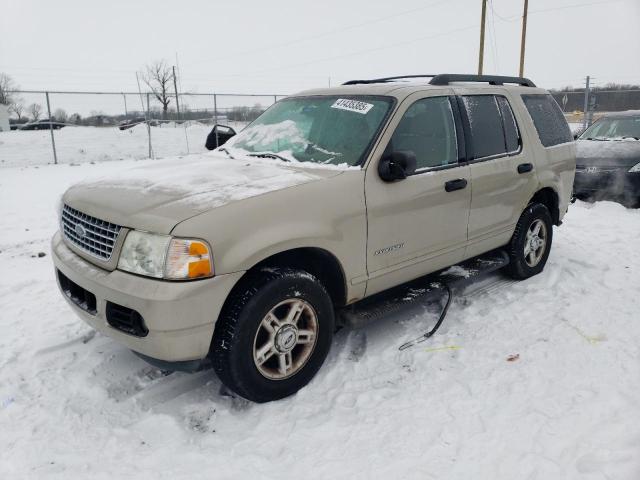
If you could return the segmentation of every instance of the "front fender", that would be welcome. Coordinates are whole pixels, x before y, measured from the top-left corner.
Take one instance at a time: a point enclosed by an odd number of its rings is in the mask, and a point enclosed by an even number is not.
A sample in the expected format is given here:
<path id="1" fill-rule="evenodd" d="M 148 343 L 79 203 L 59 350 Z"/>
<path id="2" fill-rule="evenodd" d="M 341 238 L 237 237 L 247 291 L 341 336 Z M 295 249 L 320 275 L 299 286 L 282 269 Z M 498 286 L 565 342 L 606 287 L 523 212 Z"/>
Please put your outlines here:
<path id="1" fill-rule="evenodd" d="M 299 248 L 318 248 L 333 253 L 337 250 L 338 243 L 345 240 L 338 235 L 339 230 L 328 225 L 322 225 L 305 222 L 293 222 L 274 225 L 255 231 L 251 237 L 241 239 L 225 251 L 223 257 L 224 265 L 236 270 L 247 270 L 264 260 L 276 254 Z M 295 232 L 295 237 L 290 236 L 287 232 Z"/>
<path id="2" fill-rule="evenodd" d="M 229 203 L 184 221 L 177 225 L 172 234 L 179 236 L 202 238 L 208 241 L 212 247 L 216 273 L 221 274 L 248 270 L 270 256 L 292 249 L 308 247 L 323 249 L 333 255 L 341 265 L 349 289 L 353 278 L 366 277 L 366 212 L 364 198 L 364 171 L 353 169 L 333 177 L 271 192 L 263 195 Z"/>

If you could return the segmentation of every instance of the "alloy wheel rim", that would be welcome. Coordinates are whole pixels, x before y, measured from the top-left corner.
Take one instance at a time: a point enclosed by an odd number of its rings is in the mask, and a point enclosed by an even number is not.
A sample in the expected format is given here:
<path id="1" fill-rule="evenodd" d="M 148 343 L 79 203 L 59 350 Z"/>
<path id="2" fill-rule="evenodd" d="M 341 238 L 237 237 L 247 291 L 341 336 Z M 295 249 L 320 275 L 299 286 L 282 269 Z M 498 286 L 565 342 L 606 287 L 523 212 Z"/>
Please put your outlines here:
<path id="1" fill-rule="evenodd" d="M 310 358 L 316 344 L 318 333 L 318 320 L 316 312 L 310 304 L 301 298 L 292 298 L 283 301 L 274 306 L 265 316 L 259 324 L 253 343 L 253 355 L 254 363 L 261 375 L 272 380 L 281 380 L 291 377 L 300 371 Z"/>
<path id="2" fill-rule="evenodd" d="M 524 258 L 527 265 L 532 268 L 539 264 L 546 250 L 547 240 L 547 228 L 544 222 L 540 219 L 536 219 L 531 224 L 527 230 L 524 246 Z"/>

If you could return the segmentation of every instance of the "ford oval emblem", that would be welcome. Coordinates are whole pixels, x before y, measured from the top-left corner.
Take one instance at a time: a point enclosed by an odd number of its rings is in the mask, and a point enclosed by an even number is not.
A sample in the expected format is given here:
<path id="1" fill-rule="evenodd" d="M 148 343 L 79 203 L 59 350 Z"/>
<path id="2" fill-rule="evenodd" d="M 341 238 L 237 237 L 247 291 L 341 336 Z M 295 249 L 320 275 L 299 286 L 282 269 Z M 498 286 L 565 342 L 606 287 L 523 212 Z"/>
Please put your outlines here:
<path id="1" fill-rule="evenodd" d="M 86 235 L 87 232 L 86 231 L 84 227 L 80 224 L 76 224 L 75 229 L 74 227 L 75 232 L 79 239 L 83 239 Z"/>

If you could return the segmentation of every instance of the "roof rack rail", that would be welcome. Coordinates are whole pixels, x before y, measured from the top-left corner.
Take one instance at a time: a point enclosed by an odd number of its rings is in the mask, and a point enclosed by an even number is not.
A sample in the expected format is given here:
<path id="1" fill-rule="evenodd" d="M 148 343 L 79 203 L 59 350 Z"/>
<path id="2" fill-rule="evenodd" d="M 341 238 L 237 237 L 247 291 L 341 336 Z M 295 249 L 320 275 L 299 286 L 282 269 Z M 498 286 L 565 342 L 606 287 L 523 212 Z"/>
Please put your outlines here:
<path id="1" fill-rule="evenodd" d="M 439 74 L 437 75 L 409 75 L 388 77 L 365 80 L 349 80 L 342 85 L 372 84 L 379 83 L 386 83 L 394 80 L 418 78 L 431 78 L 430 85 L 448 85 L 453 82 L 484 82 L 493 85 L 503 85 L 507 83 L 530 87 L 537 87 L 530 79 L 522 77 L 499 76 L 493 75 L 457 74 Z"/>
<path id="2" fill-rule="evenodd" d="M 441 74 L 434 77 L 430 82 L 431 85 L 448 85 L 452 82 L 485 82 L 491 85 L 504 85 L 504 83 L 510 83 L 530 87 L 537 87 L 530 79 L 522 77 L 499 76 L 495 75 L 454 74 Z"/>
<path id="3" fill-rule="evenodd" d="M 345 85 L 368 84 L 380 83 L 385 83 L 391 81 L 400 79 L 417 78 L 432 78 L 438 75 L 405 75 L 403 76 L 398 76 L 379 78 L 375 79 L 363 80 L 351 80 L 342 84 Z"/>

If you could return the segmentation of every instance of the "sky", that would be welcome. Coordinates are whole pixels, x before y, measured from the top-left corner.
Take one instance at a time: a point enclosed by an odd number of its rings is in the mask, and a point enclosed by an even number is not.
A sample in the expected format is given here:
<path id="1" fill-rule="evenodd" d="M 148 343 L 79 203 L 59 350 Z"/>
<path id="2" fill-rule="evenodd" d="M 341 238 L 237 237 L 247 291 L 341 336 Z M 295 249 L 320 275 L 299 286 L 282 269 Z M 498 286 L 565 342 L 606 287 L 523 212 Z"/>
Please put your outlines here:
<path id="1" fill-rule="evenodd" d="M 350 79 L 408 74 L 473 73 L 477 71 L 481 0 L 328 0 L 310 2 L 302 0 L 235 0 L 231 1 L 191 0 L 173 1 L 147 0 L 125 1 L 59 0 L 0 0 L 0 72 L 8 73 L 22 89 L 102 91 L 138 91 L 135 73 L 157 58 L 178 66 L 180 90 L 194 92 L 287 94 L 308 88 L 338 84 Z M 524 74 L 542 87 L 580 86 L 589 74 L 597 85 L 609 82 L 640 83 L 640 0 L 530 0 Z M 518 71 L 523 0 L 488 0 L 484 72 L 488 74 L 516 75 Z"/>

